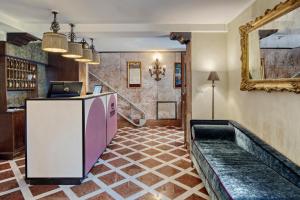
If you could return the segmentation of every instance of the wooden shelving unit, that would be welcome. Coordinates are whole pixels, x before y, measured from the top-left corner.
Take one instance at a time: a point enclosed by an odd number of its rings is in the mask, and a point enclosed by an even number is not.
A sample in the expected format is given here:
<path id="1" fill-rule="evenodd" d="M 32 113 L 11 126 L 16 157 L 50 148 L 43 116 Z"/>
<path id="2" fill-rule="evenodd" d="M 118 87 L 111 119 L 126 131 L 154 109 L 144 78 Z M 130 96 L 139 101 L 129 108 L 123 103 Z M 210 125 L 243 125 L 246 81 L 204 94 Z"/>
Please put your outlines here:
<path id="1" fill-rule="evenodd" d="M 31 90 L 35 90 L 36 88 L 37 72 L 37 65 L 28 61 L 16 58 L 8 57 L 6 57 L 7 78 L 7 90 L 12 91 Z"/>

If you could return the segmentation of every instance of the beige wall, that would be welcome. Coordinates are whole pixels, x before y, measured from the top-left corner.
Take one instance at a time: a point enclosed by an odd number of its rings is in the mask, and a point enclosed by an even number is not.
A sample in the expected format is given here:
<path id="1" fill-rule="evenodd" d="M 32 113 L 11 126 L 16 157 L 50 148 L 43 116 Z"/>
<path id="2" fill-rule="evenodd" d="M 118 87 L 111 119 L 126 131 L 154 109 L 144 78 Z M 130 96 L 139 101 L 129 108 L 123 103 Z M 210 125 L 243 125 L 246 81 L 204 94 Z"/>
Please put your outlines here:
<path id="1" fill-rule="evenodd" d="M 229 31 L 227 35 L 228 39 L 227 44 L 229 87 L 228 95 L 229 117 L 230 118 L 239 122 L 252 131 L 269 144 L 274 147 L 293 161 L 299 165 L 300 165 L 300 158 L 299 154 L 300 150 L 300 126 L 299 122 L 300 116 L 300 95 L 286 92 L 278 92 L 268 93 L 260 91 L 254 92 L 243 92 L 239 90 L 241 75 L 241 64 L 240 57 L 241 53 L 240 46 L 239 26 L 253 19 L 258 16 L 263 14 L 266 9 L 271 8 L 281 1 L 275 0 L 257 0 L 252 7 L 248 9 L 228 25 Z"/>
<path id="2" fill-rule="evenodd" d="M 240 123 L 255 133 L 259 137 L 300 166 L 300 126 L 299 122 L 300 116 L 300 95 L 287 92 L 277 92 L 267 93 L 262 91 L 246 92 L 240 91 L 241 71 L 241 63 L 240 59 L 241 53 L 239 27 L 244 24 L 254 19 L 258 16 L 263 15 L 266 9 L 272 8 L 281 1 L 277 0 L 257 0 L 254 4 L 230 23 L 228 25 L 228 34 L 216 33 L 192 33 L 192 85 L 193 89 L 192 104 L 193 108 L 192 119 L 209 119 L 211 116 L 211 91 L 210 82 L 207 82 L 208 72 L 215 69 L 220 75 L 221 81 L 217 82 L 215 111 L 216 119 L 231 119 Z"/>
<path id="3" fill-rule="evenodd" d="M 211 81 L 207 80 L 210 71 L 217 71 L 220 79 L 221 80 L 216 82 L 215 95 L 215 119 L 228 119 L 227 100 L 228 89 L 227 64 L 227 54 L 226 56 L 227 45 L 226 40 L 227 38 L 225 33 L 193 33 L 192 36 L 192 105 L 193 109 L 192 116 L 193 119 L 211 119 L 212 101 L 212 92 Z"/>

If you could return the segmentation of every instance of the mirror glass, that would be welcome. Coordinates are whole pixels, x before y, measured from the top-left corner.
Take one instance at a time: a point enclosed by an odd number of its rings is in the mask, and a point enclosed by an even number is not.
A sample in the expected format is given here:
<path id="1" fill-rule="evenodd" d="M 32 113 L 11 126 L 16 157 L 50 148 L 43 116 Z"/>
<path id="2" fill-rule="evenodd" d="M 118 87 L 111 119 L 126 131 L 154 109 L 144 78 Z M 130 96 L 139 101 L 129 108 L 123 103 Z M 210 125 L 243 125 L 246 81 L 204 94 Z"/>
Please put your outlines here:
<path id="1" fill-rule="evenodd" d="M 283 79 L 296 78 L 300 78 L 300 11 L 300 7 L 268 23 L 249 33 L 249 78 L 255 80 Z"/>

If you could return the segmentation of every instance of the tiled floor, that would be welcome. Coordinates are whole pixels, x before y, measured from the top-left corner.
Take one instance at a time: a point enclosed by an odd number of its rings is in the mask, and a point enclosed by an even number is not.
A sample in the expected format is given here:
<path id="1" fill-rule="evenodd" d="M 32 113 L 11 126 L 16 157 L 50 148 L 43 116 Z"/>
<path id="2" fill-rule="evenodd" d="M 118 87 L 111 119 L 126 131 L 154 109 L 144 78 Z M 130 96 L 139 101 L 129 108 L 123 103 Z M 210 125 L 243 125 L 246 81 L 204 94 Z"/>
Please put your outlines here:
<path id="1" fill-rule="evenodd" d="M 37 186 L 31 186 L 26 184 L 24 180 L 24 158 L 20 158 L 9 162 L 0 162 L 0 199 L 9 199 L 13 200 L 30 199 L 60 199 L 58 200 L 73 199 L 107 200 L 118 199 L 116 200 L 126 199 L 149 200 L 165 199 L 190 200 L 198 200 L 209 199 L 208 195 L 202 183 L 195 171 L 192 167 L 187 153 L 183 145 L 183 132 L 174 127 L 132 128 L 126 127 L 118 130 L 118 134 L 109 147 L 99 160 L 82 184 L 78 186 L 59 186 L 55 185 Z"/>

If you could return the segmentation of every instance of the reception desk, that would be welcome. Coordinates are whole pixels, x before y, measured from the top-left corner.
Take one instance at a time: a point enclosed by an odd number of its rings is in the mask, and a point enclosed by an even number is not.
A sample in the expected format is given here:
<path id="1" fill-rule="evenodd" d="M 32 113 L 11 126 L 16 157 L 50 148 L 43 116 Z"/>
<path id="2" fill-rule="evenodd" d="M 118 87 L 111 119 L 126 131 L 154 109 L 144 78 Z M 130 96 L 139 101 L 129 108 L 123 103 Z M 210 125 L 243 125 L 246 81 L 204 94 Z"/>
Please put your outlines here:
<path id="1" fill-rule="evenodd" d="M 38 99 L 30 99 L 26 101 L 26 181 L 31 184 L 79 184 L 89 172 L 98 159 L 117 132 L 117 97 L 116 93 L 104 93 L 97 95 L 90 95 L 81 97 L 46 99 L 48 98 Z"/>

